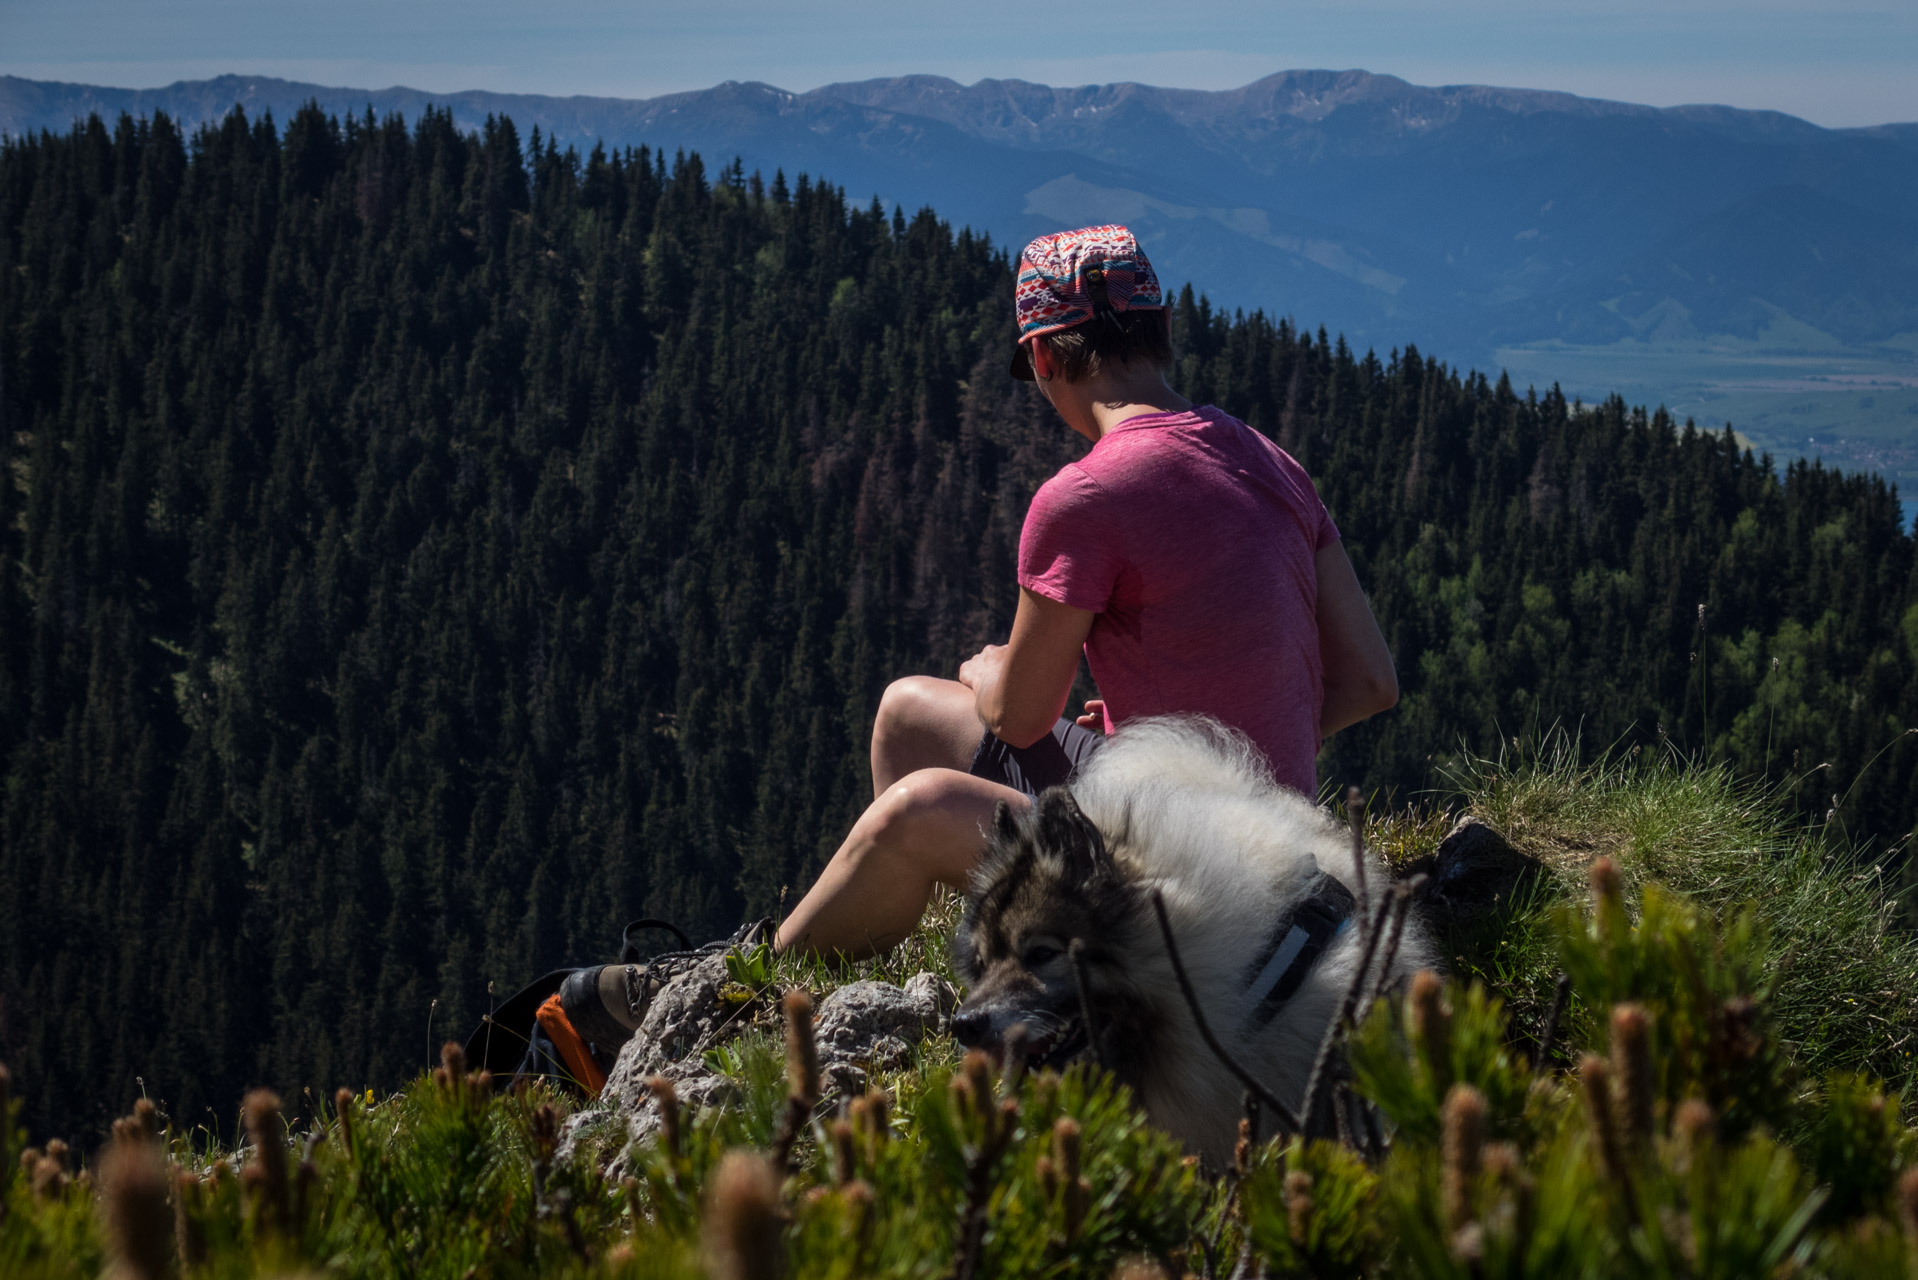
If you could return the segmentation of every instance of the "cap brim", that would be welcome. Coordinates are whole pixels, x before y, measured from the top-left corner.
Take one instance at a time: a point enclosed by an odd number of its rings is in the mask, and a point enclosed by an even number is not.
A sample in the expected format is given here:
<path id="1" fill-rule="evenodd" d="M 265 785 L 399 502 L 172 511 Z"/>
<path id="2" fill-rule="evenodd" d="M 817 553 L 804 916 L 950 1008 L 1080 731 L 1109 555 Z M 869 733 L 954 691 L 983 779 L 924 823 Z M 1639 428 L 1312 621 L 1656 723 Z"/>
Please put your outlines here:
<path id="1" fill-rule="evenodd" d="M 1012 379 L 1029 382 L 1037 381 L 1032 367 L 1030 351 L 1024 342 L 1016 342 L 1011 358 L 1009 372 Z"/>

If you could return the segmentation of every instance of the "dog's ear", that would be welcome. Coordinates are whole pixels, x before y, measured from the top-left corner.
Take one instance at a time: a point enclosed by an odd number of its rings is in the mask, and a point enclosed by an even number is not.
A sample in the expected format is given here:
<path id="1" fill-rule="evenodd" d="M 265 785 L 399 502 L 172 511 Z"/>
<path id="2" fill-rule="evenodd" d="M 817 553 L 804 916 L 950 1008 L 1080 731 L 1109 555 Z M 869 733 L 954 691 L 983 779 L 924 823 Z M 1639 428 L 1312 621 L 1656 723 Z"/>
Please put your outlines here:
<path id="1" fill-rule="evenodd" d="M 969 984 L 976 981 L 980 974 L 977 943 L 971 926 L 974 919 L 974 908 L 970 905 L 960 927 L 954 931 L 950 944 L 950 956 L 954 972 L 965 982 Z"/>
<path id="2" fill-rule="evenodd" d="M 1102 834 L 1080 808 L 1070 791 L 1063 787 L 1048 789 L 1039 799 L 1038 830 L 1040 847 L 1061 857 L 1073 878 L 1083 881 L 1112 865 Z"/>
<path id="3" fill-rule="evenodd" d="M 1008 846 L 1017 842 L 1021 835 L 1021 821 L 1005 800 L 998 800 L 995 805 L 992 824 L 992 836 L 995 842 L 1003 846 Z"/>

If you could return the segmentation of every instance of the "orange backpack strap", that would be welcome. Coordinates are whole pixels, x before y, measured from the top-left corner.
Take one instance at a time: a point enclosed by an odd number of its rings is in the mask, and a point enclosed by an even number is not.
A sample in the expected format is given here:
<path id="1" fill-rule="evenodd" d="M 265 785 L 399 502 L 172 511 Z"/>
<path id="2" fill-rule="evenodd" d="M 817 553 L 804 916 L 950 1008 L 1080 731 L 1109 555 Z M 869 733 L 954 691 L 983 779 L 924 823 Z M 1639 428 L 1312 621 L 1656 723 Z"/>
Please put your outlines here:
<path id="1" fill-rule="evenodd" d="M 585 1041 L 574 1028 L 564 1012 L 559 992 L 555 992 L 537 1010 L 536 1019 L 551 1040 L 578 1085 L 591 1097 L 597 1097 L 605 1087 L 606 1075 L 599 1067 Z"/>

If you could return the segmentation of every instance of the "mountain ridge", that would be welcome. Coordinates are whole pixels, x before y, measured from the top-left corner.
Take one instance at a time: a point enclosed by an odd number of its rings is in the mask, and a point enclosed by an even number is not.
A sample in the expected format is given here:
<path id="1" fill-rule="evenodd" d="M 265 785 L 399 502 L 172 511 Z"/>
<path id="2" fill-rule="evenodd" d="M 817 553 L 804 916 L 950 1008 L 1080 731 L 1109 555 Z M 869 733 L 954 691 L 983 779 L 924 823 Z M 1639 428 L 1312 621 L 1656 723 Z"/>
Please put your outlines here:
<path id="1" fill-rule="evenodd" d="M 438 104 L 464 129 L 501 114 L 565 147 L 650 145 L 762 169 L 812 172 L 844 187 L 850 200 L 927 207 L 1009 245 L 1074 222 L 1132 221 L 1170 281 L 1191 281 L 1218 304 L 1330 325 L 1362 344 L 1439 346 L 1482 360 L 1500 345 L 1534 342 L 1761 340 L 1780 313 L 1839 344 L 1881 344 L 1918 331 L 1918 122 L 1830 130 L 1784 113 L 1699 104 L 1663 108 L 1554 91 L 1483 85 L 1421 86 L 1395 76 L 1350 70 L 1284 70 L 1227 91 L 1168 88 L 1132 82 L 1059 87 L 1014 79 L 957 80 L 925 74 L 830 84 L 800 93 L 749 80 L 646 98 L 344 89 L 238 74 L 138 91 L 0 77 L 0 134 L 65 127 L 78 117 L 166 111 L 191 129 L 237 106 L 284 120 L 309 99 L 336 113 L 417 116 Z"/>

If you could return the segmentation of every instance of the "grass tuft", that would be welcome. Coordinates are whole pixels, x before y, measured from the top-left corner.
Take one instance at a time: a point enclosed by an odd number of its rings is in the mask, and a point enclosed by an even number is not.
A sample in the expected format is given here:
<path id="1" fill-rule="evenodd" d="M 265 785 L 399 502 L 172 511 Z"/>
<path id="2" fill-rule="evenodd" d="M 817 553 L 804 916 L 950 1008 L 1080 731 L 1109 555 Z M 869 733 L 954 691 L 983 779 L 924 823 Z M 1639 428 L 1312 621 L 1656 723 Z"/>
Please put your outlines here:
<path id="1" fill-rule="evenodd" d="M 1637 887 L 1654 881 L 1716 914 L 1747 906 L 1768 941 L 1767 964 L 1779 970 L 1768 1008 L 1782 1039 L 1808 1072 L 1866 1071 L 1909 1093 L 1918 1076 L 1918 940 L 1898 926 L 1897 893 L 1883 867 L 1834 829 L 1794 821 L 1781 791 L 1741 780 L 1723 766 L 1692 763 L 1675 754 L 1636 749 L 1581 763 L 1575 741 L 1561 732 L 1530 749 L 1464 761 L 1452 779 L 1466 807 L 1551 871 L 1550 880 L 1488 935 L 1452 939 L 1454 966 L 1504 993 L 1522 1026 L 1536 1023 L 1549 1002 L 1556 959 L 1545 909 L 1553 900 L 1587 903 L 1587 869 L 1601 856 L 1616 862 L 1635 907 Z"/>
<path id="2" fill-rule="evenodd" d="M 778 957 L 773 968 L 775 985 L 821 993 L 855 981 L 876 980 L 901 985 L 920 972 L 930 972 L 957 986 L 951 963 L 951 938 L 963 911 L 963 897 L 940 886 L 915 930 L 902 942 L 886 954 L 858 960 L 791 953 Z"/>
<path id="3" fill-rule="evenodd" d="M 80 1168 L 59 1141 L 28 1148 L 0 1079 L 0 1275 L 39 1278 L 333 1274 L 385 1280 L 507 1280 L 536 1275 L 658 1280 L 915 1277 L 1305 1274 L 1323 1276 L 1918 1275 L 1918 1136 L 1900 1094 L 1914 942 L 1890 927 L 1890 897 L 1844 841 L 1787 822 L 1779 806 L 1721 772 L 1636 756 L 1584 766 L 1562 753 L 1480 763 L 1462 802 L 1550 868 L 1526 899 L 1452 938 L 1453 975 L 1424 974 L 1371 1009 L 1349 1042 L 1351 1121 L 1383 1124 L 1392 1144 L 1246 1136 L 1231 1169 L 1207 1169 L 1147 1122 L 1124 1087 L 1089 1064 L 1019 1076 L 930 1035 L 907 1061 L 874 1066 L 862 1097 L 824 1098 L 811 1027 L 818 1000 L 848 981 L 943 974 L 959 903 L 942 899 L 905 945 L 886 959 L 847 964 L 740 955 L 728 970 L 753 1014 L 740 1037 L 707 1053 L 733 1085 L 728 1100 L 694 1107 L 655 1081 L 658 1132 L 636 1137 L 603 1102 L 584 1111 L 544 1087 L 498 1092 L 450 1046 L 439 1069 L 382 1100 L 339 1090 L 330 1114 L 299 1118 L 264 1091 L 247 1098 L 244 1148 L 207 1147 L 144 1104 L 116 1125 L 109 1155 Z M 1400 865 L 1433 853 L 1454 815 L 1437 810 L 1367 816 L 1373 842 Z M 1566 1071 L 1523 1045 L 1527 1008 L 1543 1008 L 1567 976 Z M 1839 1066 L 1890 1061 L 1894 1088 Z"/>

